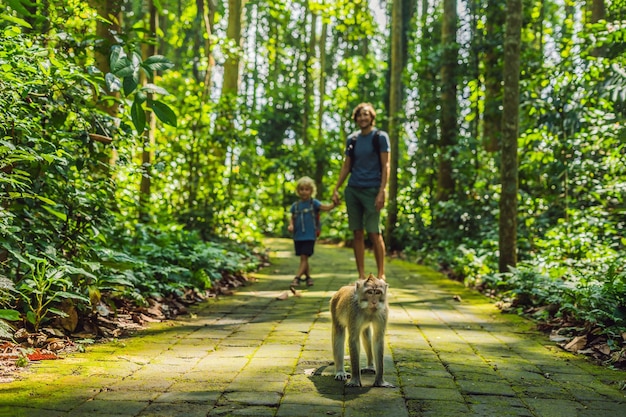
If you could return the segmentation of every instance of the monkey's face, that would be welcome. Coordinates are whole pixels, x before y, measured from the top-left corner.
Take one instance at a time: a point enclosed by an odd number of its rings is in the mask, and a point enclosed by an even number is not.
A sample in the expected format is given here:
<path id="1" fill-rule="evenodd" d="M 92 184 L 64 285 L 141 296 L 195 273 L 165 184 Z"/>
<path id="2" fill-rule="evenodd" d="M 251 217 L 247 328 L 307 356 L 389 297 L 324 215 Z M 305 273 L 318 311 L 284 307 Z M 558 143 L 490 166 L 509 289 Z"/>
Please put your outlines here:
<path id="1" fill-rule="evenodd" d="M 377 310 L 381 310 L 385 308 L 385 303 L 386 291 L 388 284 L 381 280 L 371 277 L 361 282 L 357 282 L 357 290 L 359 293 L 360 308 L 369 310 L 373 312 Z"/>

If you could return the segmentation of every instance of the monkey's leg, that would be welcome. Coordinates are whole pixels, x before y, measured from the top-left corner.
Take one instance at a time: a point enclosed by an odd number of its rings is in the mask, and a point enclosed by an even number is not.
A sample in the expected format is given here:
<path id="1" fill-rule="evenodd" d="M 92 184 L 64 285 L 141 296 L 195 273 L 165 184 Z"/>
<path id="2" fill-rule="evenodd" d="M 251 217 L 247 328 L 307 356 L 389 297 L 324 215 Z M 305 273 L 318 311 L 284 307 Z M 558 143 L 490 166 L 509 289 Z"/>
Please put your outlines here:
<path id="1" fill-rule="evenodd" d="M 349 328 L 348 334 L 349 342 L 348 340 L 350 358 L 351 366 L 351 376 L 350 380 L 346 384 L 346 386 L 353 387 L 360 387 L 362 386 L 360 378 L 360 333 L 358 327 L 354 326 Z"/>
<path id="2" fill-rule="evenodd" d="M 366 326 L 368 327 L 364 328 L 361 334 L 361 338 L 366 355 L 367 361 L 367 366 L 361 370 L 361 374 L 374 374 L 375 370 L 373 361 L 372 346 L 372 337 L 371 326 Z"/>
<path id="3" fill-rule="evenodd" d="M 376 370 L 376 374 L 375 379 L 373 386 L 378 387 L 394 388 L 394 385 L 384 380 L 384 367 L 383 363 L 384 357 L 384 345 L 385 325 L 381 323 L 375 323 L 374 326 L 374 346 L 373 346 Z"/>
<path id="4" fill-rule="evenodd" d="M 333 354 L 335 365 L 336 373 L 334 379 L 343 381 L 347 380 L 349 375 L 345 372 L 344 368 L 344 364 L 345 358 L 344 359 L 345 339 L 345 328 L 338 324 L 334 324 L 332 328 L 332 336 Z"/>

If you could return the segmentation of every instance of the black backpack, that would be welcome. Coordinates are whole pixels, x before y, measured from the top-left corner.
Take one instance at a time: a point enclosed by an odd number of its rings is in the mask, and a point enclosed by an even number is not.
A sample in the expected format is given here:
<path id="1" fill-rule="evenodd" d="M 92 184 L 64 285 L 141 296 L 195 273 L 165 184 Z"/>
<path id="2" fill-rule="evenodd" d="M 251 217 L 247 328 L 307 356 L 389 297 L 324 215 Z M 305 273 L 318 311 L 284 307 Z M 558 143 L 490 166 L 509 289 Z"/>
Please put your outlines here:
<path id="1" fill-rule="evenodd" d="M 358 133 L 354 133 L 349 139 L 347 150 L 348 156 L 350 156 L 351 161 L 350 172 L 354 164 L 355 158 L 355 149 L 357 138 Z M 379 170 L 382 170 L 382 167 L 380 165 L 380 137 L 379 130 L 376 130 L 373 137 L 372 136 L 373 146 L 374 150 L 378 157 Z"/>

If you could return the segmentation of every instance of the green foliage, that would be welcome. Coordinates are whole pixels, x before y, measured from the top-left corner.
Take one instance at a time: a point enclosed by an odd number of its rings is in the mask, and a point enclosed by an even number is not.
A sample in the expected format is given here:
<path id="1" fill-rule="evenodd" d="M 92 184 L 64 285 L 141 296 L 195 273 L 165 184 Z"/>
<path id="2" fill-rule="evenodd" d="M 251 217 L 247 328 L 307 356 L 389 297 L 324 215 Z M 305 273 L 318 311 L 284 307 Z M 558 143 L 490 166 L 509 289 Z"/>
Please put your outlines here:
<path id="1" fill-rule="evenodd" d="M 12 328 L 8 322 L 20 320 L 21 316 L 17 310 L 11 309 L 0 308 L 0 339 L 9 339 L 13 336 L 11 332 Z M 0 307 L 11 306 L 14 299 L 15 287 L 14 283 L 4 276 L 0 275 Z"/>
<path id="2" fill-rule="evenodd" d="M 96 98 L 111 99 L 103 94 L 105 88 L 118 89 L 132 99 L 130 119 L 136 123 L 145 103 L 164 123 L 174 128 L 178 117 L 172 108 L 151 96 L 168 94 L 166 90 L 153 84 L 139 85 L 140 72 L 149 77 L 172 67 L 165 57 L 154 56 L 142 61 L 134 52 L 126 54 L 120 46 L 112 49 L 112 73 L 104 74 L 79 64 L 88 43 L 81 44 L 70 32 L 53 38 L 56 43 L 45 43 L 35 35 L 23 33 L 20 27 L 0 24 L 4 40 L 0 45 L 0 213 L 0 273 L 10 277 L 11 286 L 0 290 L 0 312 L 2 337 L 10 337 L 11 328 L 8 322 L 24 318 L 35 330 L 51 319 L 66 314 L 58 307 L 63 301 L 71 300 L 82 314 L 102 307 L 101 303 L 113 307 L 115 298 L 124 297 L 144 304 L 147 297 L 182 293 L 186 288 L 209 289 L 226 274 L 239 275 L 256 268 L 260 259 L 253 249 L 224 240 L 209 243 L 175 223 L 161 227 L 137 226 L 133 176 L 136 165 L 132 158 L 135 140 L 132 129 L 102 111 Z M 92 133 L 115 137 L 118 165 L 111 165 L 112 149 L 90 138 Z M 175 208 L 163 201 L 163 206 L 155 204 L 154 213 L 164 209 L 165 215 L 156 217 L 172 223 Z M 211 215 L 218 204 L 203 206 L 203 213 Z M 214 177 L 205 189 L 215 189 L 221 180 Z M 242 228 L 239 224 L 229 235 L 236 238 Z M 220 205 L 228 207 L 228 202 L 217 200 Z M 211 228 L 218 228 L 219 224 L 213 221 Z M 203 155 L 212 154 L 207 147 Z"/>
<path id="3" fill-rule="evenodd" d="M 138 89 L 142 73 L 151 81 L 154 73 L 172 68 L 173 64 L 163 56 L 158 55 L 150 56 L 144 61 L 138 52 L 132 51 L 129 57 L 121 46 L 113 45 L 111 49 L 110 62 L 111 72 L 105 75 L 105 79 L 108 91 L 115 92 L 123 91 L 125 96 L 133 98 L 130 108 L 130 116 L 137 132 L 143 132 L 146 127 L 146 119 L 143 104 L 147 102 L 148 106 L 163 123 L 173 126 L 177 125 L 176 113 L 165 103 L 153 99 L 153 94 L 170 95 L 165 89 L 152 84 L 143 85 Z"/>
<path id="4" fill-rule="evenodd" d="M 0 114 L 0 168 L 0 182 L 3 191 L 0 195 L 1 209 L 5 214 L 0 222 L 0 246 L 4 251 L 35 254 L 49 250 L 69 256 L 78 256 L 83 243 L 100 238 L 99 228 L 110 219 L 105 209 L 111 206 L 111 183 L 107 179 L 108 171 L 102 167 L 99 160 L 103 155 L 103 148 L 89 139 L 90 122 L 95 120 L 99 114 L 87 101 L 91 96 L 91 84 L 85 81 L 91 77 L 71 62 L 63 62 L 63 55 L 51 56 L 48 50 L 24 36 L 17 27 L 3 28 L 6 37 L 0 46 L 0 53 L 11 65 L 0 65 L 0 105 L 3 110 Z M 4 266 L 19 268 L 15 257 Z"/>
<path id="5" fill-rule="evenodd" d="M 73 292 L 74 286 L 69 274 L 73 272 L 72 268 L 51 266 L 46 259 L 36 259 L 31 268 L 30 274 L 21 282 L 17 288 L 22 299 L 27 306 L 26 313 L 26 318 L 33 326 L 35 331 L 38 331 L 42 323 L 49 319 L 50 315 L 64 317 L 68 315 L 55 306 L 65 300 L 74 300 L 80 302 L 89 303 L 89 299 L 80 293 Z"/>
<path id="6" fill-rule="evenodd" d="M 562 275 L 554 276 L 554 271 L 548 269 L 543 273 L 539 271 L 537 265 L 527 264 L 511 269 L 510 273 L 484 275 L 482 284 L 483 288 L 496 290 L 500 297 L 507 299 L 522 313 L 531 307 L 549 306 L 548 310 L 538 309 L 542 319 L 553 317 L 561 317 L 572 323 L 587 324 L 600 327 L 605 335 L 621 337 L 626 328 L 626 273 L 620 260 L 614 257 L 605 259 L 604 263 L 588 262 L 578 262 L 571 265 Z M 546 311 L 550 316 L 545 316 Z"/>
<path id="7" fill-rule="evenodd" d="M 132 235 L 119 231 L 118 239 L 119 251 L 108 248 L 97 248 L 103 269 L 96 281 L 92 282 L 92 286 L 102 292 L 110 292 L 114 297 L 128 296 L 143 304 L 147 296 L 163 297 L 176 292 L 181 296 L 185 288 L 196 288 L 202 291 L 210 288 L 225 275 L 241 275 L 254 270 L 258 267 L 261 259 L 249 246 L 226 241 L 207 242 L 202 240 L 198 233 L 188 232 L 181 226 L 154 227 L 139 225 Z"/>

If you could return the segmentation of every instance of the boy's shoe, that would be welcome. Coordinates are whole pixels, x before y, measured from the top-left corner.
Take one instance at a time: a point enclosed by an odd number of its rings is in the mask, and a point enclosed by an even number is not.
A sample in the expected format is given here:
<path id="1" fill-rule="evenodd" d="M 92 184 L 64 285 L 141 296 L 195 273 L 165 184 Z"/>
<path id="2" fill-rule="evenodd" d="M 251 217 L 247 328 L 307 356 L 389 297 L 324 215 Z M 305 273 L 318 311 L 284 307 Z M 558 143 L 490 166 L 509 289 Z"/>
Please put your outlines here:
<path id="1" fill-rule="evenodd" d="M 296 287 L 300 286 L 300 279 L 297 275 L 292 281 L 290 286 L 292 287 Z"/>
<path id="2" fill-rule="evenodd" d="M 306 285 L 309 286 L 309 287 L 314 285 L 313 282 L 312 278 L 309 276 L 307 276 L 306 279 Z"/>

